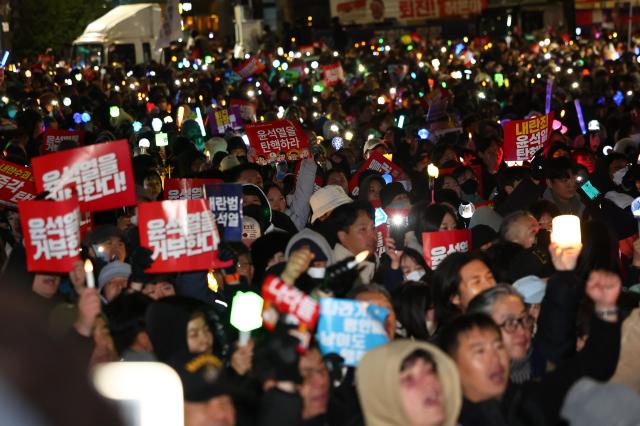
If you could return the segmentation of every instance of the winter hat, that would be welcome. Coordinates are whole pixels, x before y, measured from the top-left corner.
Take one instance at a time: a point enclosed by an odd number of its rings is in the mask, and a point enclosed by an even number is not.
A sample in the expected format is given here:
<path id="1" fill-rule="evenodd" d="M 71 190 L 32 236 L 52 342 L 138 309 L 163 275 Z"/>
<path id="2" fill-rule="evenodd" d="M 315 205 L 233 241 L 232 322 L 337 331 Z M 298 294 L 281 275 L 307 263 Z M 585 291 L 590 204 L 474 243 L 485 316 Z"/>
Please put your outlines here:
<path id="1" fill-rule="evenodd" d="M 128 279 L 131 274 L 132 270 L 131 266 L 127 263 L 121 262 L 117 260 L 111 262 L 104 266 L 100 272 L 98 279 L 98 285 L 99 291 L 102 291 L 105 285 L 114 278 L 120 277 L 124 277 Z"/>
<path id="2" fill-rule="evenodd" d="M 224 172 L 234 168 L 241 165 L 241 163 L 235 155 L 226 155 L 222 160 L 220 164 L 220 171 Z"/>
<path id="3" fill-rule="evenodd" d="M 526 304 L 540 304 L 544 297 L 546 290 L 546 285 L 544 281 L 535 275 L 528 275 L 517 280 L 513 283 L 513 287 L 522 295 Z"/>
<path id="4" fill-rule="evenodd" d="M 373 137 L 375 138 L 368 139 L 365 143 L 363 149 L 363 154 L 366 154 L 367 152 L 372 150 L 379 146 L 383 146 L 386 147 L 385 143 L 382 139 Z"/>
<path id="5" fill-rule="evenodd" d="M 442 388 L 442 400 L 444 404 L 445 419 L 442 426 L 456 426 L 462 403 L 462 393 L 458 371 L 454 363 L 447 355 L 434 345 L 428 343 L 401 339 L 375 348 L 367 352 L 360 362 L 355 373 L 359 401 L 362 407 L 365 419 L 365 423 L 369 426 L 380 426 L 403 425 L 410 424 L 404 409 L 399 389 L 400 383 L 399 378 L 401 363 L 410 355 L 417 351 L 424 351 L 432 358 L 438 378 Z"/>
<path id="6" fill-rule="evenodd" d="M 310 203 L 312 211 L 312 216 L 311 221 L 312 223 L 325 214 L 344 204 L 350 203 L 354 201 L 343 191 L 345 190 L 341 187 L 336 185 L 328 185 L 322 188 L 321 188 L 312 195 L 310 199 Z"/>
<path id="7" fill-rule="evenodd" d="M 186 356 L 184 355 L 172 363 L 181 380 L 184 394 L 184 400 L 188 402 L 205 402 L 213 398 L 224 395 L 230 395 L 230 390 L 220 378 L 220 374 L 224 367 L 223 362 L 216 356 L 209 354 L 201 354 L 196 356 L 190 355 Z"/>
<path id="8" fill-rule="evenodd" d="M 560 415 L 572 425 L 589 426 L 603 425 L 614 426 L 634 426 L 640 424 L 640 397 L 623 384 L 599 383 L 592 379 L 585 377 L 576 382 L 571 388 L 566 397 Z"/>
<path id="9" fill-rule="evenodd" d="M 382 208 L 384 208 L 391 204 L 394 198 L 399 195 L 407 193 L 403 185 L 399 182 L 393 182 L 383 186 L 380 192 L 380 197 Z"/>
<path id="10" fill-rule="evenodd" d="M 227 141 L 220 137 L 213 137 L 206 141 L 206 145 L 212 157 L 219 152 L 227 153 Z"/>
<path id="11" fill-rule="evenodd" d="M 476 226 L 481 224 L 489 226 L 496 232 L 498 232 L 500 228 L 502 221 L 502 217 L 491 208 L 487 206 L 483 206 L 476 209 L 470 221 L 470 227 L 472 228 Z"/>
<path id="12" fill-rule="evenodd" d="M 327 266 L 333 265 L 334 261 L 333 251 L 325 238 L 320 234 L 310 229 L 305 229 L 295 234 L 291 239 L 290 239 L 285 251 L 285 259 L 288 260 L 290 253 L 304 246 L 308 246 L 315 256 L 313 261 L 327 261 Z"/>

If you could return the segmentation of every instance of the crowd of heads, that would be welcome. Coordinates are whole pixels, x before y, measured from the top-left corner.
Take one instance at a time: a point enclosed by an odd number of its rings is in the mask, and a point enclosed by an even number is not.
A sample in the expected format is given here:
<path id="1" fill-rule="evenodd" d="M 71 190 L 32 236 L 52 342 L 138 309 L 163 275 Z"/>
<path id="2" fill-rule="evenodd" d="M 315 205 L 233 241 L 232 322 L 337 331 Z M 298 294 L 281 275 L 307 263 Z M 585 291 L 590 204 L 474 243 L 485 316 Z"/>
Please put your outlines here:
<path id="1" fill-rule="evenodd" d="M 596 416 L 585 416 L 575 407 L 590 405 L 614 415 L 639 420 L 635 409 L 616 411 L 605 391 L 637 410 L 638 370 L 618 374 L 622 365 L 638 363 L 620 340 L 620 323 L 637 324 L 640 246 L 633 202 L 640 194 L 640 141 L 639 64 L 637 52 L 606 31 L 574 37 L 559 33 L 447 40 L 410 33 L 397 39 L 376 36 L 346 43 L 344 29 L 335 27 L 335 40 L 318 40 L 308 54 L 289 37 L 275 43 L 272 33 L 259 51 L 235 59 L 230 48 L 199 41 L 184 57 L 128 68 L 116 64 L 18 62 L 5 71 L 1 109 L 2 160 L 25 166 L 44 154 L 43 134 L 46 129 L 83 130 L 85 146 L 126 139 L 130 145 L 138 204 L 166 199 L 162 186 L 167 178 L 213 178 L 242 185 L 243 234 L 241 241 L 221 241 L 217 254 L 232 266 L 203 272 L 145 273 L 153 261 L 149 249 L 140 245 L 136 205 L 93 214 L 93 230 L 82 241 L 82 257 L 94 263 L 96 290 L 86 289 L 82 261 L 68 274 L 28 271 L 17 209 L 1 206 L 0 255 L 3 289 L 45 311 L 47 332 L 84 336 L 90 349 L 85 363 L 93 365 L 109 361 L 160 361 L 176 369 L 183 383 L 186 425 L 314 424 L 425 425 L 518 424 L 555 424 L 562 417 L 578 424 L 598 424 Z M 370 350 L 354 369 L 336 354 L 323 353 L 313 329 L 302 332 L 282 312 L 274 330 L 259 329 L 245 345 L 228 318 L 237 291 L 260 292 L 269 277 L 277 277 L 316 300 L 333 297 L 365 302 L 388 310 L 382 325 L 389 343 Z M 209 112 L 228 108 L 236 101 L 253 104 L 245 122 L 286 119 L 300 123 L 309 140 L 309 159 L 260 165 L 242 126 L 214 134 Z M 504 123 L 549 113 L 555 116 L 547 142 L 529 161 L 514 163 L 504 161 Z M 423 234 L 469 230 L 470 240 L 465 250 L 452 250 L 432 269 L 423 245 Z M 581 217 L 582 245 L 563 248 L 551 241 L 552 220 L 561 214 Z M 359 168 L 365 161 L 381 153 L 401 170 L 397 176 Z M 264 62 L 265 71 L 242 79 L 232 71 L 250 57 Z M 322 66 L 340 63 L 345 77 L 334 85 L 323 79 Z M 382 239 L 378 214 L 395 219 Z M 168 146 L 156 146 L 157 134 L 166 134 Z M 590 379 L 607 380 L 616 372 L 615 384 L 597 384 Z M 64 141 L 59 152 L 79 147 L 73 141 Z"/>

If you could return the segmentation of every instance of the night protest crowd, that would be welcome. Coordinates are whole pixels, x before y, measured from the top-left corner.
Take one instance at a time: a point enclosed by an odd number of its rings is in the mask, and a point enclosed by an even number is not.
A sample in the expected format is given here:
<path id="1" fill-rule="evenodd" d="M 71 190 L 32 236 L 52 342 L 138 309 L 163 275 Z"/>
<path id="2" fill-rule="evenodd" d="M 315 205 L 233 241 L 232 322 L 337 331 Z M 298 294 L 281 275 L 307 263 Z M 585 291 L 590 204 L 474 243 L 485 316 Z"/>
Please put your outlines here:
<path id="1" fill-rule="evenodd" d="M 308 46 L 266 35 L 260 50 L 236 60 L 228 47 L 212 47 L 199 38 L 185 56 L 169 57 L 168 65 L 60 65 L 50 56 L 8 65 L 2 82 L 0 194 L 19 194 L 8 186 L 8 164 L 32 171 L 39 191 L 3 201 L 0 210 L 0 384 L 2 424 L 124 425 L 112 400 L 101 397 L 90 382 L 91 371 L 102 363 L 157 361 L 168 365 L 181 377 L 185 425 L 640 425 L 640 245 L 634 200 L 640 196 L 640 73 L 639 52 L 605 31 L 582 35 L 544 34 L 533 37 L 437 39 L 410 33 L 391 39 L 348 40 L 338 27 L 331 38 Z M 132 180 L 125 182 L 135 199 L 116 208 L 80 210 L 91 217 L 69 269 L 56 272 L 31 265 L 36 219 L 22 220 L 28 206 L 64 205 L 42 169 L 62 156 L 124 139 L 129 149 Z M 190 269 L 185 249 L 160 266 L 171 232 L 151 242 L 152 215 L 169 199 L 168 182 L 196 179 L 240 190 L 239 219 L 230 210 L 216 232 L 217 246 L 207 268 Z M 249 132 L 250 122 L 268 123 L 286 119 L 300 149 L 281 143 L 272 158 L 255 151 L 272 131 Z M 250 292 L 263 296 L 262 326 L 240 331 L 232 313 L 234 301 Z M 509 123 L 519 120 L 515 131 L 541 130 L 536 150 L 506 135 Z M 49 130 L 82 130 L 82 144 L 68 138 L 50 146 L 44 139 Z M 177 198 L 203 199 L 202 184 L 178 192 Z M 124 160 L 127 155 L 104 154 L 97 161 Z M 506 157 L 507 151 L 527 158 L 521 161 Z"/>

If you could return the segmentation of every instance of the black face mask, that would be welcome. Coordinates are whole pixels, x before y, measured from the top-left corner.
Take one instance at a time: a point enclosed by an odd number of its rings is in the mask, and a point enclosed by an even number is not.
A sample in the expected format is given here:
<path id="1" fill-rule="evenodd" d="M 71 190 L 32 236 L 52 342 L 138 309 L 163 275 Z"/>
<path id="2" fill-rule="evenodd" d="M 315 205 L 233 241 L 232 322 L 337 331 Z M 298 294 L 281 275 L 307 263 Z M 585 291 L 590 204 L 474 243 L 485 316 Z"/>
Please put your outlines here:
<path id="1" fill-rule="evenodd" d="M 474 179 L 468 179 L 460 185 L 461 190 L 466 194 L 470 195 L 476 193 L 478 188 L 478 182 Z"/>

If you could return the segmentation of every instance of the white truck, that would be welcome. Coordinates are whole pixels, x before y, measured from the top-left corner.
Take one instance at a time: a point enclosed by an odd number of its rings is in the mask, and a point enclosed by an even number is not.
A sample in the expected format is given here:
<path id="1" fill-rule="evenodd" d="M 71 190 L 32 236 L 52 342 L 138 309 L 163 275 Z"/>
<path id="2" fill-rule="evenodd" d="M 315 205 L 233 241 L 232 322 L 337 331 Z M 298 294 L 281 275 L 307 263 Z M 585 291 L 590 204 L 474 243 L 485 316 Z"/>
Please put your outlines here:
<path id="1" fill-rule="evenodd" d="M 161 6 L 156 3 L 143 3 L 118 6 L 87 26 L 83 34 L 74 41 L 72 52 L 72 63 L 86 66 L 101 65 L 116 62 L 129 66 L 140 63 L 147 63 L 152 60 L 161 61 L 162 49 L 156 49 L 155 44 L 162 22 Z"/>

